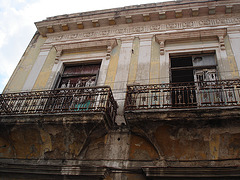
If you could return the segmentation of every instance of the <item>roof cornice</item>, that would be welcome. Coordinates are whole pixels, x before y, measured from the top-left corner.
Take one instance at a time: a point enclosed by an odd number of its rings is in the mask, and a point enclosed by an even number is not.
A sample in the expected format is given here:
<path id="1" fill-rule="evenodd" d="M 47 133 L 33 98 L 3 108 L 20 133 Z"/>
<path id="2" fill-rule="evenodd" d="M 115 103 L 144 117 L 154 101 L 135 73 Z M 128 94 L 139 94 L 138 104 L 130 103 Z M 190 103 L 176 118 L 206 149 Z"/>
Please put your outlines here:
<path id="1" fill-rule="evenodd" d="M 45 20 L 35 23 L 37 28 L 41 35 L 45 36 L 49 33 L 85 29 L 119 25 L 123 24 L 144 22 L 145 21 L 157 21 L 162 20 L 194 17 L 203 16 L 211 16 L 217 14 L 223 14 L 240 13 L 240 4 L 239 0 L 180 0 L 174 1 L 147 4 L 137 5 L 111 9 L 78 13 L 62 15 L 58 16 L 50 17 Z"/>

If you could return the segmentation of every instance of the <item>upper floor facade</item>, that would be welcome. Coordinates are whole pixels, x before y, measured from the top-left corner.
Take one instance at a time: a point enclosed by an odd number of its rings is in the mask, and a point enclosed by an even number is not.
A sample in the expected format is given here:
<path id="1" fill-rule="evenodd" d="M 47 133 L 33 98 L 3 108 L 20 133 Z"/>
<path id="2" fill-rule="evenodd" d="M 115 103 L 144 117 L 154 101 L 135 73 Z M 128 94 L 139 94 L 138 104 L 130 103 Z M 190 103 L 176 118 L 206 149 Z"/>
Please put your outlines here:
<path id="1" fill-rule="evenodd" d="M 129 118 L 128 114 L 134 111 L 150 110 L 177 109 L 197 107 L 217 107 L 236 106 L 240 105 L 239 92 L 239 80 L 240 58 L 239 48 L 240 40 L 240 5 L 238 0 L 222 1 L 210 0 L 206 1 L 198 0 L 193 1 L 185 0 L 124 7 L 113 9 L 80 13 L 50 17 L 45 20 L 36 23 L 37 31 L 26 50 L 4 90 L 2 97 L 6 99 L 2 106 L 2 114 L 17 113 L 56 112 L 69 112 L 90 111 L 100 110 L 109 106 L 117 113 L 116 124 L 126 123 L 125 118 Z M 112 95 L 104 94 L 108 85 Z M 108 97 L 112 97 L 111 105 L 107 105 Z M 92 89 L 92 87 L 102 87 L 102 89 Z M 49 97 L 57 97 L 50 102 Z M 34 104 L 33 97 L 38 99 Z M 49 100 L 43 101 L 42 96 Z M 44 91 L 39 94 L 34 91 Z M 18 93 L 11 95 L 7 93 Z"/>
<path id="2" fill-rule="evenodd" d="M 9 81 L 0 97 L 0 174 L 12 172 L 13 179 L 17 177 L 19 172 L 27 174 L 37 174 L 32 179 L 49 174 L 64 178 L 76 176 L 98 179 L 143 179 L 169 179 L 178 177 L 189 178 L 212 178 L 239 177 L 240 157 L 239 147 L 240 131 L 239 125 L 240 85 L 239 75 L 240 65 L 240 0 L 183 0 L 134 6 L 51 17 L 36 23 L 37 31 L 27 48 Z"/>

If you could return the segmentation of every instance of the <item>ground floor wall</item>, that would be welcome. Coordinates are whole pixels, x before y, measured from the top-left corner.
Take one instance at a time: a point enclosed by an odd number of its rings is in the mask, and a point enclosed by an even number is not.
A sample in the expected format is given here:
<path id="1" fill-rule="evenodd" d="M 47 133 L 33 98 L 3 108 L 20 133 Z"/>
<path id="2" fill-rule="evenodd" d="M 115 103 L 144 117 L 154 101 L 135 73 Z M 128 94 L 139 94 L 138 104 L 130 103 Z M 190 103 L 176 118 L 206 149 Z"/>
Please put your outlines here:
<path id="1" fill-rule="evenodd" d="M 238 119 L 226 120 L 197 120 L 193 121 L 153 121 L 149 120 L 144 122 L 130 123 L 126 126 L 124 125 L 115 127 L 115 129 L 107 130 L 103 123 L 65 123 L 68 122 L 46 124 L 38 122 L 31 124 L 8 124 L 0 123 L 0 179 L 15 179 L 19 177 L 23 179 L 30 179 L 36 176 L 40 179 L 49 179 L 57 177 L 59 179 L 73 179 L 79 177 L 90 179 L 107 179 L 105 180 L 128 179 L 156 179 L 160 178 L 167 179 L 182 177 L 184 173 L 188 179 L 198 178 L 204 175 L 209 178 L 216 174 L 223 179 L 227 177 L 235 176 L 239 177 L 240 158 L 240 123 Z M 196 172 L 192 176 L 191 172 Z M 228 170 L 230 167 L 235 169 Z M 7 177 L 10 172 L 11 176 Z"/>

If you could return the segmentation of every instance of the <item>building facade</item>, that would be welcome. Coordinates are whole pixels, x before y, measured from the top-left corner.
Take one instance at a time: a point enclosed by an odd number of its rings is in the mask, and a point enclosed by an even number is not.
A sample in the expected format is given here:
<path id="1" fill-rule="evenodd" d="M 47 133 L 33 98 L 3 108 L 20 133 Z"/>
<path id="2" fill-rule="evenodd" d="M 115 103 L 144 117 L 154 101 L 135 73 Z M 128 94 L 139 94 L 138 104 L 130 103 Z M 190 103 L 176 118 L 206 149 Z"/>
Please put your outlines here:
<path id="1" fill-rule="evenodd" d="M 131 6 L 127 7 L 49 17 L 45 20 L 35 23 L 37 31 L 26 50 L 0 97 L 0 179 L 89 179 L 122 180 L 193 179 L 238 179 L 240 175 L 240 81 L 239 77 L 240 63 L 240 0 L 182 0 Z"/>

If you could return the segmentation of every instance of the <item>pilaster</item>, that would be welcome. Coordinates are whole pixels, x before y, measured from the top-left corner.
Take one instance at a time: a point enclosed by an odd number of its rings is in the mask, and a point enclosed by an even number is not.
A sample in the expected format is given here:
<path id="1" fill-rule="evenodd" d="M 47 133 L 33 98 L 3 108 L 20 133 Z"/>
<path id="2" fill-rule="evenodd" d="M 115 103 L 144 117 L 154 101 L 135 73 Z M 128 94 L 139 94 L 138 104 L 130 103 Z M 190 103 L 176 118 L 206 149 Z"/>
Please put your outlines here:
<path id="1" fill-rule="evenodd" d="M 121 39 L 122 42 L 121 47 L 118 64 L 117 69 L 117 71 L 114 84 L 113 93 L 115 98 L 118 102 L 118 107 L 119 105 L 116 121 L 118 124 L 125 123 L 124 116 L 123 118 L 124 108 L 124 103 L 126 92 L 125 94 L 126 86 L 128 79 L 129 67 L 131 59 L 133 42 L 134 37 L 126 37 Z"/>
<path id="2" fill-rule="evenodd" d="M 41 49 L 37 59 L 30 72 L 27 78 L 27 80 L 26 80 L 22 89 L 22 91 L 28 91 L 32 90 L 32 89 L 43 66 L 46 60 L 51 48 L 47 47 Z"/>
<path id="3" fill-rule="evenodd" d="M 137 82 L 141 82 L 141 84 L 145 84 L 149 83 L 150 73 L 151 55 L 151 49 L 152 39 L 152 35 L 141 35 L 143 36 L 139 36 L 140 42 L 139 53 L 138 62 L 137 75 L 136 80 Z"/>

